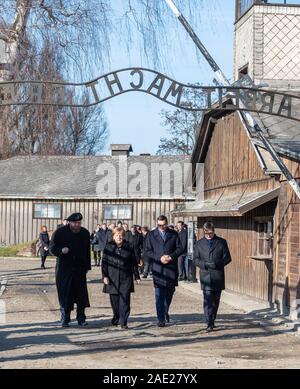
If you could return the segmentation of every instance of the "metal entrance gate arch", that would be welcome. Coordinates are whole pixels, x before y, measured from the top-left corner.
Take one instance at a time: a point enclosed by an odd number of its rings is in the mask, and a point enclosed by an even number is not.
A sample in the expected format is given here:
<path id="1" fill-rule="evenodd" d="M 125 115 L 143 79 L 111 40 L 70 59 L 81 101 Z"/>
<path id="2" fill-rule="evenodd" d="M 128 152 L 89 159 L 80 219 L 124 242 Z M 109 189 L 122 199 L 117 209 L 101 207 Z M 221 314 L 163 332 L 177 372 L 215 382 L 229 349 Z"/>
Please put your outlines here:
<path id="1" fill-rule="evenodd" d="M 278 116 L 294 120 L 300 122 L 300 96 L 264 89 L 237 85 L 227 86 L 203 86 L 181 83 L 157 71 L 141 67 L 132 68 L 126 68 L 107 73 L 91 81 L 80 83 L 63 82 L 43 80 L 38 81 L 20 80 L 4 82 L 0 82 L 0 106 L 19 105 L 50 105 L 72 107 L 87 107 L 102 103 L 114 97 L 131 92 L 141 92 L 149 94 L 174 107 L 189 111 L 228 110 L 255 112 Z M 81 96 L 85 96 L 85 101 L 80 101 Z M 74 102 L 74 95 L 77 101 Z"/>

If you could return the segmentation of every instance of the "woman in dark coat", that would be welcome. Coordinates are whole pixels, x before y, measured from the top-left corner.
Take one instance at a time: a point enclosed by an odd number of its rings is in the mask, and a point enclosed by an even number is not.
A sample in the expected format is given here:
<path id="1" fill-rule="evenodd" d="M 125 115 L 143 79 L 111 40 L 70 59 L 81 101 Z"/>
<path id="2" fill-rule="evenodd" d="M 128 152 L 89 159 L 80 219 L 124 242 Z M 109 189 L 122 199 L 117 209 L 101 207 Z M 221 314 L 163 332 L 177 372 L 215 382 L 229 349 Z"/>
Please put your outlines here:
<path id="1" fill-rule="evenodd" d="M 44 269 L 45 269 L 45 262 L 46 258 L 49 254 L 49 247 L 50 241 L 48 232 L 46 226 L 42 226 L 40 235 L 39 236 L 40 250 L 41 262 L 41 268 Z"/>
<path id="2" fill-rule="evenodd" d="M 107 243 L 104 250 L 102 265 L 102 274 L 104 285 L 103 292 L 110 294 L 110 300 L 113 312 L 113 318 L 111 322 L 113 326 L 117 326 L 120 320 L 121 329 L 128 329 L 127 323 L 130 312 L 130 294 L 134 292 L 134 278 L 139 283 L 140 279 L 137 262 L 134 251 L 130 244 L 125 241 L 125 232 L 123 228 L 118 227 L 113 230 L 113 240 Z"/>

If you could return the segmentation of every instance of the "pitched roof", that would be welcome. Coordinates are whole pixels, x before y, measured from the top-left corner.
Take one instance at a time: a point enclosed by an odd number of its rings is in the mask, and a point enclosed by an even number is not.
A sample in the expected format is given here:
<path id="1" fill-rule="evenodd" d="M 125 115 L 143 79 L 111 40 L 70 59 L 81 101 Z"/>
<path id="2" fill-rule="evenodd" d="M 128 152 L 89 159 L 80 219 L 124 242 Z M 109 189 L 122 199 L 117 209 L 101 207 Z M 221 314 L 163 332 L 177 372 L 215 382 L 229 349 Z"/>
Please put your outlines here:
<path id="1" fill-rule="evenodd" d="M 251 116 L 253 117 L 263 130 L 266 138 L 271 144 L 279 155 L 294 159 L 300 161 L 300 122 L 285 118 L 276 116 L 251 112 Z M 233 112 L 228 110 L 219 110 L 211 109 L 204 114 L 197 132 L 197 137 L 191 160 L 193 163 L 200 162 L 204 162 L 205 157 L 211 137 L 214 126 L 218 119 Z M 243 123 L 244 128 L 255 151 L 260 163 L 266 174 L 275 175 L 281 173 L 279 168 L 256 134 L 252 131 Z M 230 99 L 225 97 L 224 102 L 228 103 Z M 216 102 L 215 106 L 217 109 L 218 105 Z"/>
<path id="2" fill-rule="evenodd" d="M 278 197 L 280 188 L 258 192 L 246 193 L 242 195 L 239 193 L 223 196 L 218 202 L 218 198 L 210 198 L 202 201 L 198 200 L 186 204 L 173 211 L 172 214 L 179 216 L 181 215 L 188 216 L 195 216 L 204 217 L 211 216 L 219 217 L 230 216 L 228 217 L 237 216 L 242 216 L 246 213 Z"/>
<path id="3" fill-rule="evenodd" d="M 270 115 L 264 114 L 252 113 L 252 116 L 261 127 L 261 128 L 265 129 L 265 136 L 273 146 L 279 154 L 295 159 L 300 160 L 300 122 L 286 118 Z M 256 143 L 257 141 L 254 136 L 253 139 Z"/>
<path id="4" fill-rule="evenodd" d="M 125 158 L 128 163 L 128 168 L 135 167 L 140 168 L 135 163 L 143 164 L 149 171 L 149 184 L 151 181 L 151 168 L 153 164 L 160 163 L 168 163 L 170 167 L 173 163 L 180 163 L 183 169 L 183 164 L 190 162 L 190 156 L 135 156 L 123 157 L 101 156 L 84 157 L 72 156 L 32 156 L 16 157 L 0 161 L 0 197 L 5 198 L 44 198 L 48 199 L 53 198 L 67 199 L 78 198 L 88 198 L 92 199 L 107 198 L 121 198 L 118 193 L 115 195 L 104 193 L 98 193 L 97 186 L 106 169 L 116 168 L 116 177 L 117 181 L 123 174 L 123 172 L 119 174 L 119 166 L 124 165 Z M 131 196 L 125 196 L 122 198 L 153 198 L 149 189 L 148 194 Z M 190 198 L 182 195 L 177 198 Z M 172 192 L 169 198 L 175 198 L 175 195 L 172 197 Z M 192 194 L 190 197 L 195 198 Z"/>

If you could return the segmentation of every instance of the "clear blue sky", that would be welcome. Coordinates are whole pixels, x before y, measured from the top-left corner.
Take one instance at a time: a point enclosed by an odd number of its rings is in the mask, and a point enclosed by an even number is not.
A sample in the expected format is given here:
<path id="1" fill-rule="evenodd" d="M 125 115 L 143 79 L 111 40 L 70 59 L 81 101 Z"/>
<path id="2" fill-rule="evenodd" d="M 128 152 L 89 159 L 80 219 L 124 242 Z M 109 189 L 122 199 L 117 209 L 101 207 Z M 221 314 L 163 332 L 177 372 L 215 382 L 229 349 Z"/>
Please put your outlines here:
<path id="1" fill-rule="evenodd" d="M 114 143 L 132 143 L 134 154 L 145 153 L 155 154 L 158 148 L 160 138 L 166 135 L 166 129 L 161 125 L 160 110 L 165 109 L 172 110 L 172 107 L 167 105 L 151 96 L 140 93 L 130 93 L 115 98 L 105 103 L 104 107 L 109 124 L 110 136 L 106 153 L 109 153 L 109 144 Z M 207 6 L 205 10 L 199 8 L 203 22 L 196 30 L 197 34 L 209 50 L 219 65 L 224 71 L 228 78 L 232 79 L 233 65 L 233 40 L 235 5 L 235 0 L 215 0 L 216 9 L 211 13 Z M 181 82 L 212 84 L 214 76 L 211 69 L 197 52 L 193 42 L 182 27 L 180 31 L 183 37 L 184 44 L 180 45 L 174 41 L 176 55 L 172 53 L 163 60 L 168 61 L 168 69 L 155 68 Z M 115 70 L 129 66 L 146 66 L 141 60 L 138 52 L 133 52 L 129 60 L 126 50 L 122 51 L 116 42 L 112 48 L 111 63 L 105 71 Z"/>

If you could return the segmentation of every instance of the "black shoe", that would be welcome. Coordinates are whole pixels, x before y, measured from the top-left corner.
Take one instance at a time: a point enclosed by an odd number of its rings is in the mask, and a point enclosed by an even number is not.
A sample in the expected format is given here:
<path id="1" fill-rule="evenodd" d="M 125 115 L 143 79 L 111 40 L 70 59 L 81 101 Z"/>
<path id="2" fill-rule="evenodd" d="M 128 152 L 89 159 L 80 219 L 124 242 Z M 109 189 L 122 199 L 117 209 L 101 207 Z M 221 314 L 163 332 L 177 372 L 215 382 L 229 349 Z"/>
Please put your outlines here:
<path id="1" fill-rule="evenodd" d="M 166 322 L 169 323 L 170 323 L 170 318 L 169 314 L 166 314 Z"/>
<path id="2" fill-rule="evenodd" d="M 183 281 L 185 279 L 183 277 L 179 277 L 178 280 L 179 281 Z"/>
<path id="3" fill-rule="evenodd" d="M 145 274 L 141 277 L 144 279 L 145 279 L 149 276 Z"/>
<path id="4" fill-rule="evenodd" d="M 126 325 L 121 325 L 121 329 L 123 329 L 127 330 L 128 328 L 128 326 Z"/>
<path id="5" fill-rule="evenodd" d="M 111 325 L 114 326 L 118 326 L 119 324 L 119 320 L 113 319 L 111 321 Z"/>
<path id="6" fill-rule="evenodd" d="M 165 323 L 163 320 L 162 322 L 158 322 L 157 326 L 158 324 L 158 327 L 165 327 Z"/>
<path id="7" fill-rule="evenodd" d="M 69 323 L 64 321 L 61 323 L 61 325 L 64 329 L 65 328 L 69 327 Z"/>
<path id="8" fill-rule="evenodd" d="M 85 321 L 79 321 L 78 324 L 78 326 L 83 326 L 83 327 L 88 325 L 89 324 Z"/>
<path id="9" fill-rule="evenodd" d="M 206 329 L 206 333 L 207 331 L 208 333 L 213 331 L 214 330 L 214 326 L 212 325 L 208 325 Z"/>

